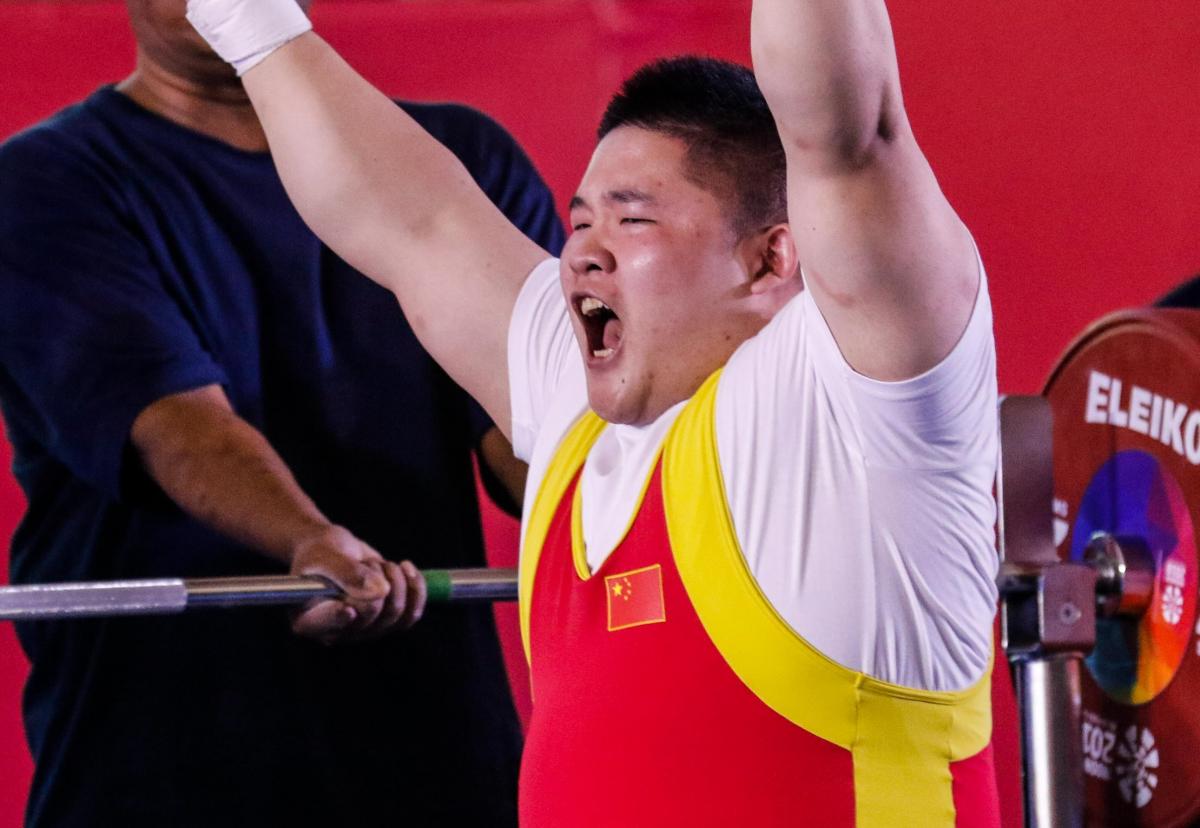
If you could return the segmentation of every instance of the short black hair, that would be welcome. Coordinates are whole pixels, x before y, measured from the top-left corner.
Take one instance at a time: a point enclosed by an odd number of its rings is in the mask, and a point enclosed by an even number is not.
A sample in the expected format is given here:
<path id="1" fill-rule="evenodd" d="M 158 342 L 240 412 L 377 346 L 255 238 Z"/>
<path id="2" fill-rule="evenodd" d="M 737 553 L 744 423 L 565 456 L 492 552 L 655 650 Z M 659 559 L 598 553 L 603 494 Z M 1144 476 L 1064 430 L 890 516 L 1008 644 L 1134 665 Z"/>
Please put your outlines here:
<path id="1" fill-rule="evenodd" d="M 611 100 L 600 122 L 597 138 L 601 139 L 620 126 L 634 126 L 678 138 L 687 144 L 687 178 L 729 204 L 728 217 L 737 237 L 787 220 L 785 153 L 773 117 L 750 69 L 734 63 L 701 56 L 683 56 L 654 61 L 632 75 Z"/>

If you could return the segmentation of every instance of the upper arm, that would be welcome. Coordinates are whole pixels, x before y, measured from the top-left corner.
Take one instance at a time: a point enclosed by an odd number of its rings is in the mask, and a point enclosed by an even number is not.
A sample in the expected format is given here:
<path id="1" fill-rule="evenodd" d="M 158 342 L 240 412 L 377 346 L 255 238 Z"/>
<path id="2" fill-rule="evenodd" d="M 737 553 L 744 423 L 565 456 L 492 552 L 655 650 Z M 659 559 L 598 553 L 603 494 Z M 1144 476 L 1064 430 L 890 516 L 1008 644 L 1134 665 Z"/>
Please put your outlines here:
<path id="1" fill-rule="evenodd" d="M 970 235 L 948 203 L 902 115 L 894 136 L 877 139 L 864 156 L 828 165 L 784 141 L 788 157 L 788 209 L 805 282 L 848 363 L 860 373 L 880 380 L 899 380 L 918 375 L 936 364 L 951 350 L 966 326 L 979 284 L 976 256 Z"/>
<path id="2" fill-rule="evenodd" d="M 454 154 L 481 191 L 510 224 L 541 250 L 555 255 L 561 250 L 564 240 L 564 231 L 556 211 L 552 194 L 519 144 L 501 125 L 477 110 L 458 104 L 420 104 L 404 103 L 403 109 L 435 138 Z M 497 409 L 510 407 L 511 389 L 505 387 L 503 400 L 484 404 L 505 435 L 512 436 L 511 414 L 506 417 Z M 513 307 L 504 308 L 498 298 L 486 299 L 488 319 L 501 318 L 505 320 L 504 337 L 508 337 Z M 479 400 L 476 387 L 468 388 Z M 518 292 L 525 281 L 523 277 L 517 285 Z"/>
<path id="3" fill-rule="evenodd" d="M 315 233 L 353 267 L 392 290 L 400 302 L 417 337 L 448 374 L 483 405 L 506 434 L 511 424 L 505 344 L 512 307 L 524 278 L 547 253 L 521 233 L 483 193 L 462 163 L 394 103 L 353 71 L 325 42 L 310 32 L 289 42 L 244 75 L 243 81 L 271 143 L 272 155 L 291 199 Z"/>
<path id="4" fill-rule="evenodd" d="M 884 0 L 813 1 L 755 0 L 752 45 L 758 78 L 779 130 L 787 165 L 789 219 L 806 282 L 848 362 L 859 372 L 878 379 L 897 380 L 921 374 L 948 353 L 964 329 L 979 285 L 974 250 L 970 237 L 942 193 L 916 141 L 903 106 L 896 55 Z"/>
<path id="5" fill-rule="evenodd" d="M 214 420 L 228 421 L 237 417 L 221 385 L 212 384 L 167 395 L 150 403 L 138 413 L 130 429 L 130 440 L 148 468 L 170 457 L 187 444 L 189 432 L 198 427 L 207 428 Z"/>
<path id="6" fill-rule="evenodd" d="M 515 139 L 501 124 L 482 112 L 462 104 L 426 104 L 402 102 L 401 107 L 435 138 L 454 153 L 479 187 L 513 225 L 534 243 L 552 255 L 558 256 L 565 240 L 563 226 L 557 213 L 552 194 L 529 157 Z"/>
<path id="7" fill-rule="evenodd" d="M 485 408 L 502 433 L 512 434 L 506 349 L 509 322 L 517 295 L 527 276 L 548 254 L 515 229 L 499 209 L 482 195 L 464 171 L 451 188 L 457 195 L 444 194 L 439 207 L 405 233 L 389 233 L 386 220 L 374 224 L 380 233 L 357 248 L 359 255 L 347 258 L 352 265 L 380 281 L 395 294 L 417 338 L 444 370 Z"/>

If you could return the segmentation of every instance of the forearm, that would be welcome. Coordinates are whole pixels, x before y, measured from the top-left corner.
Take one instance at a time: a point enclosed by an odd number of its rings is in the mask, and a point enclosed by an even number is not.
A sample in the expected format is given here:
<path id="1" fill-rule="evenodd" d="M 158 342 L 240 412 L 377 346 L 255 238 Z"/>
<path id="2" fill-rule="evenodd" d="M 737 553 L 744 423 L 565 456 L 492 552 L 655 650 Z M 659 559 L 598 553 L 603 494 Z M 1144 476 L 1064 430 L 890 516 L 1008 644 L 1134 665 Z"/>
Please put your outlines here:
<path id="1" fill-rule="evenodd" d="M 219 532 L 282 562 L 290 563 L 294 551 L 301 544 L 333 527 L 298 485 L 287 466 L 261 434 L 232 411 L 219 388 L 211 387 L 168 397 L 149 406 L 134 423 L 132 441 L 148 473 L 174 502 L 196 519 Z"/>
<path id="2" fill-rule="evenodd" d="M 884 0 L 755 0 L 752 15 L 752 50 L 756 76 L 776 120 L 789 156 L 807 153 L 834 161 L 856 162 L 882 139 L 886 140 L 905 127 L 892 34 Z"/>
<path id="3" fill-rule="evenodd" d="M 322 576 L 342 590 L 339 597 L 310 604 L 292 620 L 295 632 L 327 642 L 378 635 L 394 625 L 409 627 L 421 616 L 425 601 L 424 581 L 410 562 L 392 563 L 343 528 L 330 523 L 301 489 L 285 464 L 260 433 L 234 413 L 221 387 L 210 386 L 160 399 L 143 410 L 132 425 L 131 440 L 149 474 L 184 511 L 215 530 L 284 563 L 293 574 Z"/>

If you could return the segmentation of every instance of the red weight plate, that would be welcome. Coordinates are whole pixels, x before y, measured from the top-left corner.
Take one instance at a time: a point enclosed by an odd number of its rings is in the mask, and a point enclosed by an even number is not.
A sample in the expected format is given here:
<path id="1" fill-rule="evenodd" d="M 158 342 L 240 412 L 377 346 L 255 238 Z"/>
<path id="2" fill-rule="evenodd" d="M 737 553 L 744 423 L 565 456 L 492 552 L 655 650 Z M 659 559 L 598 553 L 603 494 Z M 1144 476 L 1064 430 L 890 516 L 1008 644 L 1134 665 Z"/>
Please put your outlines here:
<path id="1" fill-rule="evenodd" d="M 1096 323 L 1073 344 L 1052 374 L 1045 391 L 1054 412 L 1055 541 L 1061 557 L 1079 559 L 1091 536 L 1098 531 L 1141 537 L 1155 556 L 1156 574 L 1151 605 L 1140 618 L 1101 619 L 1097 626 L 1097 645 L 1083 672 L 1082 738 L 1085 764 L 1087 825 L 1092 826 L 1174 826 L 1190 824 L 1200 816 L 1200 774 L 1195 771 L 1200 745 L 1200 654 L 1197 642 L 1197 575 L 1200 567 L 1194 530 L 1200 517 L 1200 312 L 1142 310 L 1117 313 Z"/>

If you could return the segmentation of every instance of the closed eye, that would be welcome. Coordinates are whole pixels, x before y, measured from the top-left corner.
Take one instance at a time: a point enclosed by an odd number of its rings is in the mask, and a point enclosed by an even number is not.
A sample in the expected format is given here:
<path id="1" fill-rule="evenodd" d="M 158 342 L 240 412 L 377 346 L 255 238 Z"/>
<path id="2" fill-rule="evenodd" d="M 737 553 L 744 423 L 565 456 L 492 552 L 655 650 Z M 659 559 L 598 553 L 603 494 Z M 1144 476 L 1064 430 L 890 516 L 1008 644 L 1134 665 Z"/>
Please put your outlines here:
<path id="1" fill-rule="evenodd" d="M 592 225 L 585 223 L 577 223 L 572 225 L 572 231 L 577 231 L 589 228 Z"/>
<path id="2" fill-rule="evenodd" d="M 638 223 L 651 224 L 657 223 L 652 219 L 636 217 L 627 217 L 621 219 L 621 224 L 634 224 Z"/>

